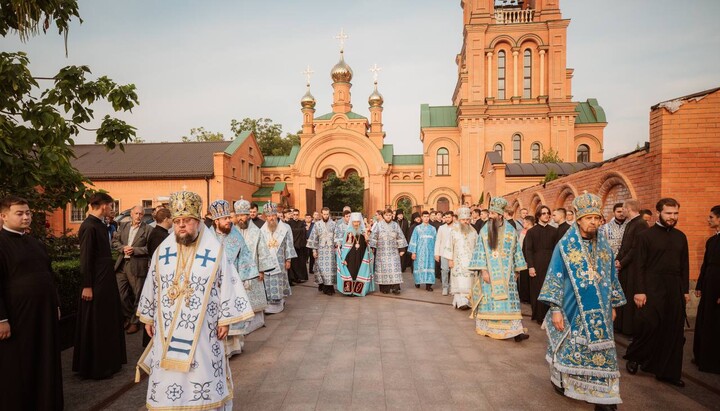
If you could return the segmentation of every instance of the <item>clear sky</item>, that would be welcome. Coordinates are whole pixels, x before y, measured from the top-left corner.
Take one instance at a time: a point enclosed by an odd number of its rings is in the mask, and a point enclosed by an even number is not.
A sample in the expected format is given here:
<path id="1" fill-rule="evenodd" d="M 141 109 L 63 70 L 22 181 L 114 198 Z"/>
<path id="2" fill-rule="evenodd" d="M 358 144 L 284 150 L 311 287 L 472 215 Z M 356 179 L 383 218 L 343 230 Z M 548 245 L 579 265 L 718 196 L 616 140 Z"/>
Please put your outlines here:
<path id="1" fill-rule="evenodd" d="M 53 76 L 59 68 L 72 64 L 88 64 L 95 75 L 105 75 L 120 83 L 136 84 L 141 105 L 124 118 L 138 128 L 138 136 L 147 141 L 178 141 L 195 126 L 230 135 L 230 120 L 266 117 L 281 125 L 287 133 L 301 129 L 300 99 L 305 90 L 303 71 L 308 64 L 315 72 L 311 89 L 317 101 L 317 116 L 331 111 L 332 88 L 329 72 L 338 59 L 338 42 L 333 37 L 343 28 L 350 36 L 345 45 L 346 62 L 354 69 L 352 94 L 355 112 L 369 117 L 366 99 L 372 91 L 372 64 L 380 65 L 379 88 L 385 99 L 384 121 L 388 143 L 395 145 L 395 153 L 421 153 L 419 122 L 421 104 L 450 105 L 456 81 L 455 57 L 462 44 L 461 0 L 330 0 L 140 1 L 80 0 L 80 12 L 85 23 L 72 25 L 68 41 L 69 55 L 66 59 L 62 37 L 53 33 L 33 37 L 25 45 L 12 35 L 1 40 L 0 51 L 26 51 L 31 59 L 31 69 L 36 76 Z M 571 19 L 568 34 L 568 66 L 574 68 L 573 91 L 575 101 L 595 97 L 606 111 L 609 123 L 605 132 L 605 159 L 629 151 L 648 139 L 648 107 L 661 101 L 720 86 L 720 34 L 717 19 L 720 14 L 720 0 L 603 0 L 562 0 L 563 17 Z M 76 142 L 90 143 L 94 137 L 85 133 Z M 96 106 L 96 118 L 101 118 L 108 108 Z"/>

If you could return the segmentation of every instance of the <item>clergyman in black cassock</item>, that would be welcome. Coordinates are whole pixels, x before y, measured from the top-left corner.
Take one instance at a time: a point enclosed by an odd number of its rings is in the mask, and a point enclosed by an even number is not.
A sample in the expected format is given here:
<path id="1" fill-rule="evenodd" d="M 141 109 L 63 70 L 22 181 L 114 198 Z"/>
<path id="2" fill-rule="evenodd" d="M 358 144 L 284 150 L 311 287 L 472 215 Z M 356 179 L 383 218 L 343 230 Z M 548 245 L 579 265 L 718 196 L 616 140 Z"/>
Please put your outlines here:
<path id="1" fill-rule="evenodd" d="M 633 334 L 636 308 L 636 304 L 632 300 L 635 293 L 635 283 L 638 269 L 636 239 L 638 234 L 642 232 L 648 228 L 647 224 L 639 214 L 639 210 L 632 210 L 627 208 L 635 200 L 629 200 L 624 203 L 627 220 L 620 248 L 616 257 L 617 262 L 615 266 L 619 266 L 619 281 L 625 294 L 629 301 L 626 305 L 622 306 L 617 309 L 617 316 L 614 322 L 615 331 L 629 336 Z"/>
<path id="2" fill-rule="evenodd" d="M 90 198 L 91 210 L 79 229 L 82 293 L 78 311 L 72 370 L 84 378 L 101 379 L 109 378 L 121 369 L 122 364 L 127 363 L 122 309 L 116 280 L 113 260 L 106 228 L 101 219 L 105 209 L 111 207 L 112 198 L 105 193 L 99 193 Z M 87 289 L 91 290 L 88 298 Z M 110 204 L 106 203 L 109 197 Z"/>
<path id="3" fill-rule="evenodd" d="M 720 206 L 715 206 L 711 211 L 709 220 L 711 227 L 718 232 L 707 240 L 704 257 L 696 287 L 696 293 L 700 298 L 698 306 L 693 349 L 695 362 L 701 371 L 720 374 Z"/>
<path id="4" fill-rule="evenodd" d="M 684 333 L 685 311 L 686 301 L 689 297 L 689 264 L 688 243 L 685 234 L 673 227 L 677 220 L 677 212 L 674 218 L 665 216 L 668 210 L 680 208 L 664 205 L 660 208 L 663 198 L 657 208 L 662 210 L 657 223 L 637 236 L 637 246 L 638 272 L 634 300 L 638 308 L 634 328 L 633 339 L 624 358 L 628 360 L 627 369 L 632 373 L 637 372 L 638 366 L 644 371 L 655 374 L 656 378 L 680 386 L 685 386 L 681 379 L 683 348 L 685 340 Z"/>
<path id="5" fill-rule="evenodd" d="M 406 242 L 409 242 L 411 234 L 410 229 L 410 224 L 406 218 L 405 219 L 404 212 L 399 208 L 396 212 L 396 221 L 398 224 L 406 239 Z M 412 261 L 410 255 L 407 253 L 400 257 L 401 263 L 401 272 L 404 272 L 406 268 L 412 265 Z"/>
<path id="6" fill-rule="evenodd" d="M 10 220 L 25 218 L 29 227 L 31 217 L 10 216 L 5 222 L 5 228 L 0 230 L 0 319 L 9 329 L 9 338 L 0 337 L 0 410 L 61 410 L 63 406 L 62 378 L 58 318 L 58 300 L 49 257 L 43 245 L 36 239 L 24 233 L 25 227 L 16 227 Z M 26 202 L 20 208 L 17 204 L 0 213 L 30 213 Z"/>
<path id="7" fill-rule="evenodd" d="M 300 282 L 304 282 L 308 280 L 307 261 L 307 247 L 306 249 L 307 239 L 305 221 L 292 218 L 289 221 L 293 236 L 293 245 L 298 256 L 297 258 L 291 260 L 291 269 L 295 281 Z M 294 217 L 296 212 L 292 212 Z"/>
<path id="8" fill-rule="evenodd" d="M 537 300 L 545 279 L 547 270 L 551 259 L 556 242 L 557 229 L 547 224 L 548 217 L 543 217 L 547 221 L 543 223 L 539 215 L 537 219 L 540 222 L 528 230 L 524 240 L 523 246 L 528 269 L 530 273 L 535 272 L 535 276 L 530 275 L 530 303 L 532 310 L 532 320 L 541 323 L 544 319 L 549 307 L 549 306 Z M 549 209 L 543 208 L 544 212 L 549 213 Z"/>

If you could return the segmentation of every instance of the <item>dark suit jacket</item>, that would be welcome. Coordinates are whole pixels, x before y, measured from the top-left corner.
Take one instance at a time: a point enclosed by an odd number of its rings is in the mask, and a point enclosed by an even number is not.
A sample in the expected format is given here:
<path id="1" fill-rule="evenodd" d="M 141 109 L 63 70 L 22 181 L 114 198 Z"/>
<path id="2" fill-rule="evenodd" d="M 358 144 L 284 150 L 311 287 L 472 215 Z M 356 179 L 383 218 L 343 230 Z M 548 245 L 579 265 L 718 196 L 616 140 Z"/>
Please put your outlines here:
<path id="1" fill-rule="evenodd" d="M 628 222 L 625 228 L 620 248 L 616 257 L 616 260 L 620 261 L 622 271 L 628 270 L 629 274 L 634 271 L 632 262 L 634 261 L 635 255 L 637 250 L 635 246 L 635 239 L 638 234 L 648 228 L 647 223 L 643 220 L 641 216 L 637 216 Z"/>
<path id="2" fill-rule="evenodd" d="M 148 257 L 151 259 L 155 251 L 164 240 L 169 236 L 169 232 L 163 227 L 157 224 L 150 233 L 148 237 L 147 243 Z"/>
<path id="3" fill-rule="evenodd" d="M 115 271 L 122 269 L 129 269 L 129 273 L 142 277 L 146 276 L 149 268 L 149 258 L 147 244 L 149 235 L 152 229 L 146 223 L 141 222 L 132 244 L 128 244 L 129 234 L 131 222 L 126 222 L 121 225 L 113 237 L 112 244 L 113 248 L 120 253 L 115 264 Z M 133 253 L 130 259 L 125 259 L 122 250 L 125 245 L 129 245 L 133 247 Z"/>

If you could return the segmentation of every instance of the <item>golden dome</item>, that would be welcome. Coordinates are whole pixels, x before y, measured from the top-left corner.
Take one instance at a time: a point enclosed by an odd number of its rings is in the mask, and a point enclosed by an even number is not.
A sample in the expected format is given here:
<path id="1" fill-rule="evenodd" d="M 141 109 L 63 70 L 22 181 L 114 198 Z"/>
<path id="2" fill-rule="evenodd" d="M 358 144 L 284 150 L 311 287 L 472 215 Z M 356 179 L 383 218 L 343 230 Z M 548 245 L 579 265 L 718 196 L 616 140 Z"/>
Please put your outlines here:
<path id="1" fill-rule="evenodd" d="M 380 94 L 377 88 L 377 82 L 375 82 L 374 89 L 368 100 L 370 107 L 381 107 L 384 102 L 383 96 Z"/>
<path id="2" fill-rule="evenodd" d="M 348 83 L 352 80 L 353 72 L 351 68 L 344 60 L 344 55 L 342 50 L 340 60 L 331 70 L 331 75 L 333 82 L 344 82 Z"/>
<path id="3" fill-rule="evenodd" d="M 306 93 L 304 95 L 301 100 L 301 104 L 302 108 L 314 108 L 316 104 L 316 101 L 314 97 L 310 92 L 310 88 L 308 84 Z"/>

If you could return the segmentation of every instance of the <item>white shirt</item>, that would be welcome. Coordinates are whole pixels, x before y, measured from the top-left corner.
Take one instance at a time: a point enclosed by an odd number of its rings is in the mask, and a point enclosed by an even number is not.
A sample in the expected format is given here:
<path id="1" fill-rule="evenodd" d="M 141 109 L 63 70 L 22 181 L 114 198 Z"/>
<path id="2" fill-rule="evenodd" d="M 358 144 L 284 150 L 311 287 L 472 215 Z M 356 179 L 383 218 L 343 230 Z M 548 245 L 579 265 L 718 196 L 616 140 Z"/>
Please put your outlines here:
<path id="1" fill-rule="evenodd" d="M 442 256 L 442 252 L 444 249 L 446 244 L 451 238 L 451 228 L 448 224 L 444 224 L 437 229 L 437 235 L 435 243 L 434 254 L 436 256 Z"/>

